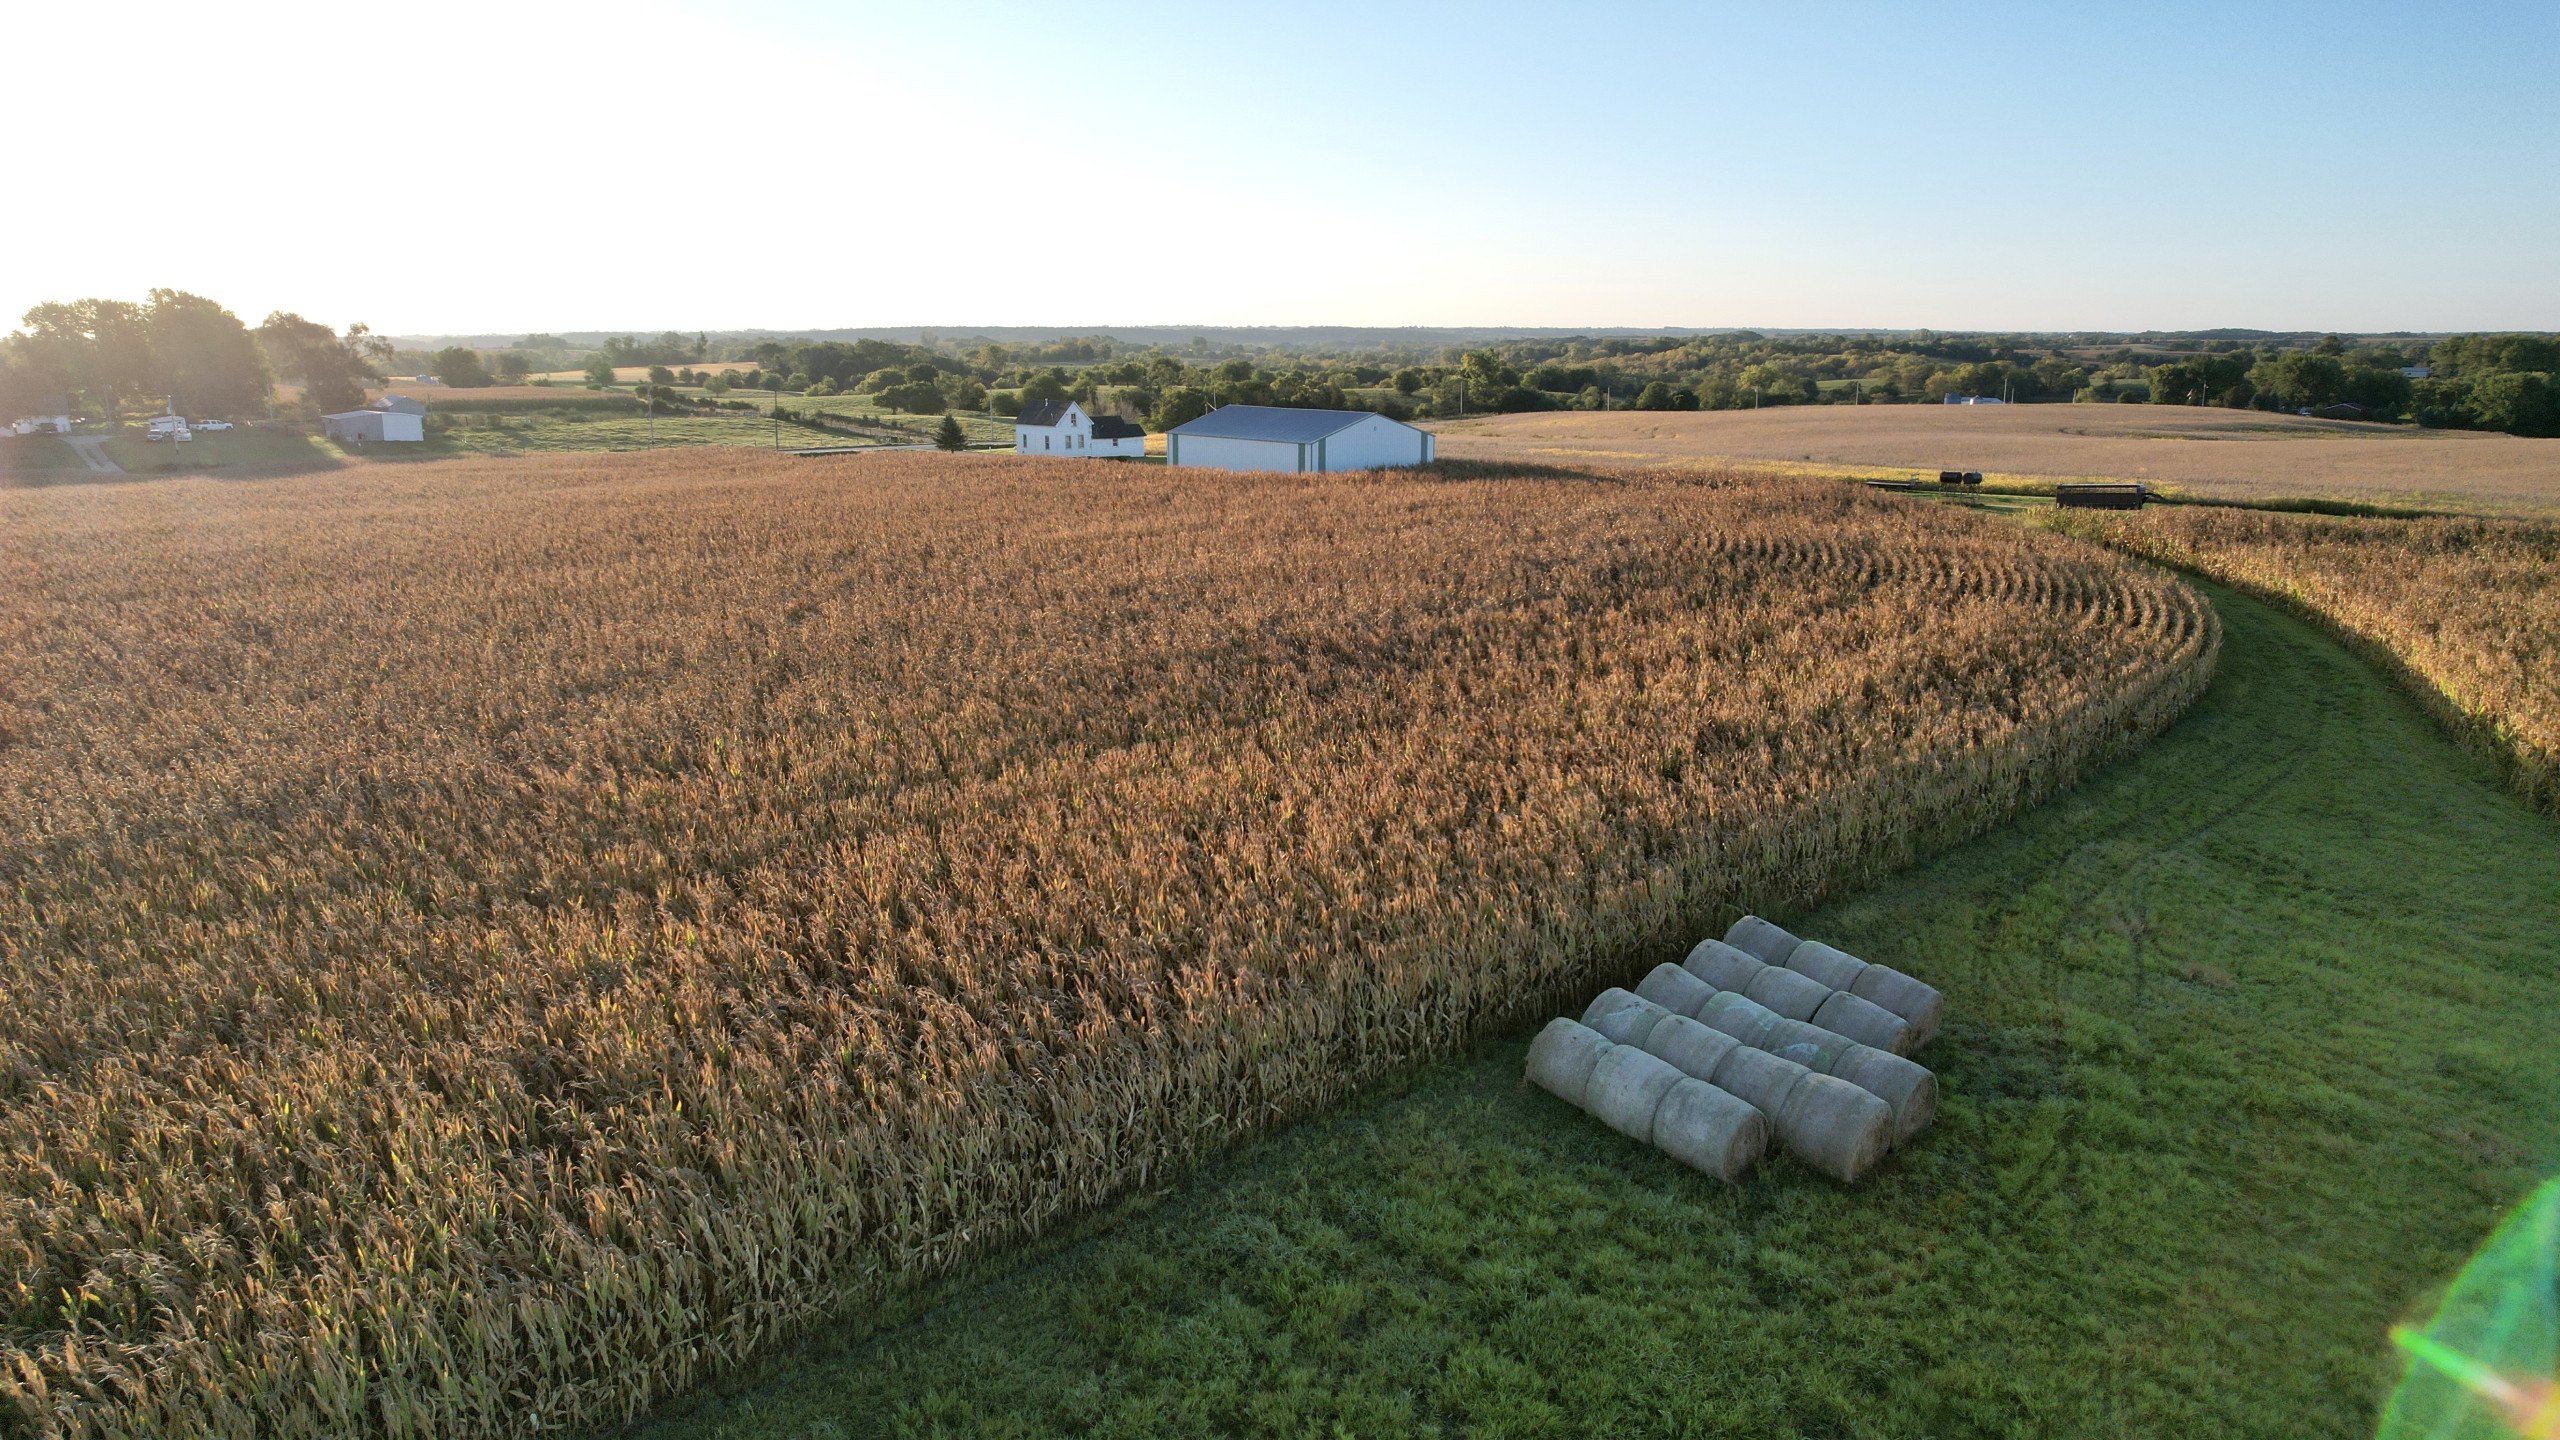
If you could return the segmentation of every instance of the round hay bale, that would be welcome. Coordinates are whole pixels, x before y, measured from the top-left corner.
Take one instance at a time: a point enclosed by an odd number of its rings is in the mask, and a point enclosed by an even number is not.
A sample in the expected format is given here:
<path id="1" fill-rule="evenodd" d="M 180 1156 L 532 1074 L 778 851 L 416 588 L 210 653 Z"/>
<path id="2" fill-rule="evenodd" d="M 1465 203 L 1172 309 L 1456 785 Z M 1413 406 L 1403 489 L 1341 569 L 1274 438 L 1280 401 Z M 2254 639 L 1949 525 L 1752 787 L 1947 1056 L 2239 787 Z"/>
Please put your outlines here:
<path id="1" fill-rule="evenodd" d="M 1782 1113 L 1794 1087 L 1812 1073 L 1801 1065 L 1756 1048 L 1737 1046 L 1720 1063 L 1710 1082 L 1748 1102 L 1774 1122 Z"/>
<path id="2" fill-rule="evenodd" d="M 1709 939 L 1694 947 L 1683 963 L 1683 968 L 1716 990 L 1742 993 L 1761 970 L 1767 968 L 1766 962 L 1722 941 Z"/>
<path id="3" fill-rule="evenodd" d="M 1772 966 L 1763 970 L 1743 993 L 1750 998 L 1789 1020 L 1810 1021 L 1833 992 L 1810 978 L 1787 969 Z"/>
<path id="4" fill-rule="evenodd" d="M 1731 1036 L 1708 1027 L 1693 1019 L 1675 1015 L 1655 1025 L 1642 1048 L 1694 1078 L 1704 1080 L 1713 1075 L 1726 1053 L 1741 1043 Z"/>
<path id="5" fill-rule="evenodd" d="M 1743 1045 L 1757 1047 L 1770 1028 L 1783 1018 L 1745 996 L 1729 992 L 1720 992 L 1702 1006 L 1696 1018 L 1702 1023 L 1735 1039 Z"/>
<path id="6" fill-rule="evenodd" d="M 1810 1023 L 1781 1019 L 1765 1034 L 1759 1047 L 1803 1065 L 1816 1073 L 1831 1073 L 1839 1058 L 1856 1044 L 1850 1039 Z"/>
<path id="7" fill-rule="evenodd" d="M 1694 1016 L 1701 1006 L 1716 993 L 1715 988 L 1678 966 L 1663 963 L 1654 968 L 1637 987 L 1636 994 L 1681 1016 Z"/>
<path id="8" fill-rule="evenodd" d="M 1724 942 L 1772 965 L 1781 965 L 1800 942 L 1799 938 L 1782 928 L 1755 915 L 1745 915 L 1728 930 Z"/>
<path id="9" fill-rule="evenodd" d="M 1786 967 L 1809 977 L 1834 990 L 1848 990 L 1868 963 L 1823 942 L 1806 940 L 1790 953 L 1785 962 Z"/>
<path id="10" fill-rule="evenodd" d="M 1915 1052 L 1927 1044 L 1938 1033 L 1945 1003 L 1939 990 L 1882 964 L 1870 964 L 1861 972 L 1850 992 L 1879 1006 L 1908 1022 L 1916 1033 L 1909 1050 Z"/>
<path id="11" fill-rule="evenodd" d="M 1791 1155 L 1819 1172 L 1847 1184 L 1854 1184 L 1888 1152 L 1893 1125 L 1890 1108 L 1883 1100 L 1840 1078 L 1808 1073 L 1790 1089 L 1774 1128 Z"/>
<path id="12" fill-rule="evenodd" d="M 1893 1143 L 1898 1147 L 1916 1137 L 1933 1122 L 1938 1091 L 1934 1074 L 1917 1063 L 1868 1046 L 1854 1046 L 1835 1063 L 1829 1074 L 1855 1085 L 1884 1101 L 1893 1113 Z"/>
<path id="13" fill-rule="evenodd" d="M 1917 1035 L 1906 1021 L 1881 1007 L 1847 992 L 1835 991 L 1815 1013 L 1812 1023 L 1857 1042 L 1899 1055 L 1908 1054 Z"/>
<path id="14" fill-rule="evenodd" d="M 1527 1056 L 1526 1075 L 1529 1080 L 1576 1107 L 1582 1107 L 1590 1076 L 1601 1057 L 1613 1044 L 1595 1030 L 1569 1019 L 1559 1018 L 1551 1021 L 1533 1041 Z"/>
<path id="15" fill-rule="evenodd" d="M 1581 1022 L 1596 1030 L 1615 1045 L 1640 1046 L 1652 1027 L 1671 1012 L 1618 986 L 1601 992 L 1586 1010 Z"/>
<path id="16" fill-rule="evenodd" d="M 1651 1142 L 1653 1115 L 1666 1094 L 1685 1078 L 1674 1066 L 1633 1046 L 1614 1045 L 1602 1054 L 1594 1069 L 1585 1091 L 1586 1109 L 1609 1127 L 1633 1139 Z"/>
<path id="17" fill-rule="evenodd" d="M 1766 1150 L 1768 1123 L 1756 1108 L 1730 1093 L 1697 1079 L 1683 1079 L 1671 1088 L 1654 1113 L 1652 1141 L 1657 1147 L 1685 1164 L 1730 1183 L 1740 1183 Z"/>

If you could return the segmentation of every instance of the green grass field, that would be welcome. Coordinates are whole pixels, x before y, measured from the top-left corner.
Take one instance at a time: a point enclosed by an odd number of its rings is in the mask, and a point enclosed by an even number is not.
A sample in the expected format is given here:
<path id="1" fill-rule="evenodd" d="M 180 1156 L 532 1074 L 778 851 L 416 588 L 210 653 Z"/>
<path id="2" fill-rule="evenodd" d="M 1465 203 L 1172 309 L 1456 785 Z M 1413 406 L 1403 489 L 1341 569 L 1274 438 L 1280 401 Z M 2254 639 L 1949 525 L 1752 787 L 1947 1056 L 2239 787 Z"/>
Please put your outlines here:
<path id="1" fill-rule="evenodd" d="M 332 468 L 344 463 L 348 453 L 331 442 L 319 438 L 254 427 L 244 427 L 228 432 L 199 432 L 186 444 L 147 441 L 138 435 L 121 434 L 104 441 L 106 456 L 133 474 L 219 472 L 233 469 L 263 473 L 291 473 Z"/>
<path id="2" fill-rule="evenodd" d="M 319 438 L 252 426 L 226 433 L 202 432 L 185 445 L 149 442 L 134 434 L 107 439 L 104 452 L 132 475 L 148 477 L 187 474 L 273 476 L 336 468 L 356 456 L 376 461 L 419 462 L 465 455 L 504 455 L 721 445 L 763 448 L 775 445 L 776 427 L 767 416 L 733 413 L 659 416 L 655 428 L 638 410 L 572 411 L 443 416 L 424 443 L 371 446 L 361 451 Z M 11 467 L 6 473 L 37 484 L 110 479 L 89 473 L 67 443 L 29 437 L 0 455 Z M 902 434 L 854 434 L 786 421 L 778 428 L 781 448 L 798 449 L 874 443 L 922 443 L 940 421 L 907 417 Z M 963 422 L 972 444 L 1010 443 L 1011 426 L 979 418 Z M 845 414 L 849 408 L 837 401 L 821 402 Z"/>
<path id="3" fill-rule="evenodd" d="M 38 434 L 0 438 L 0 475 L 34 477 L 52 479 L 89 473 L 77 452 L 59 437 Z"/>
<path id="4" fill-rule="evenodd" d="M 884 409 L 871 402 L 870 397 L 845 394 L 813 397 L 789 392 L 783 396 L 783 407 L 788 411 L 826 414 L 901 433 L 894 437 L 883 435 L 867 438 L 900 441 L 928 441 L 940 423 L 940 414 L 922 415 Z M 954 412 L 971 444 L 1011 443 L 1013 436 L 1011 419 L 978 412 Z M 761 408 L 771 402 L 769 393 L 739 390 L 720 398 L 751 400 Z M 680 388 L 682 393 L 697 399 L 710 398 L 704 390 Z M 844 443 L 860 443 L 849 436 Z"/>
<path id="5" fill-rule="evenodd" d="M 1938 1127 L 1852 1192 L 1779 1160 L 1730 1189 L 1620 1138 L 1519 1080 L 1527 1033 L 1289 1133 L 895 1313 L 867 1317 L 643 1427 L 648 1440 L 797 1440 L 865 1435 L 1305 1435 L 2346 1436 L 2367 1433 L 2395 1371 L 2385 1341 L 2560 1153 L 2560 826 L 2531 812 L 2392 684 L 2304 622 L 2214 588 L 2227 628 L 2222 677 L 2193 713 L 2155 745 L 1992 836 L 1801 920 L 1799 928 L 1929 977 L 1949 993 L 1948 1030 L 1924 1056 L 1945 1085 Z"/>
<path id="6" fill-rule="evenodd" d="M 544 453 L 721 445 L 767 447 L 774 446 L 778 429 L 769 418 L 733 412 L 714 415 L 671 415 L 658 417 L 653 436 L 650 419 L 636 410 L 602 415 L 554 414 L 443 417 L 449 423 L 432 434 L 425 446 L 380 448 L 376 453 L 395 448 L 427 455 Z M 795 449 L 862 442 L 853 438 L 786 421 L 778 427 L 780 448 Z"/>

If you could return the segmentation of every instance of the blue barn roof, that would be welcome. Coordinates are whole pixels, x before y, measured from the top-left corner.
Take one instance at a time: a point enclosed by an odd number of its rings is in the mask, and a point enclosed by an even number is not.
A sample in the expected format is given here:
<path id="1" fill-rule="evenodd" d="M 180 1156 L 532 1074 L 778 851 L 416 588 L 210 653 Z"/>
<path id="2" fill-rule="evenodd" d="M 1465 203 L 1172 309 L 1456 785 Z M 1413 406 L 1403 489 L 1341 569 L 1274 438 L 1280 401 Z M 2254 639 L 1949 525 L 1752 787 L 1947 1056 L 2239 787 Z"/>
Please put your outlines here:
<path id="1" fill-rule="evenodd" d="M 1322 439 L 1370 418 L 1373 412 L 1359 410 L 1343 411 L 1249 405 L 1228 405 L 1171 429 L 1170 434 L 1214 438 L 1302 443 Z"/>

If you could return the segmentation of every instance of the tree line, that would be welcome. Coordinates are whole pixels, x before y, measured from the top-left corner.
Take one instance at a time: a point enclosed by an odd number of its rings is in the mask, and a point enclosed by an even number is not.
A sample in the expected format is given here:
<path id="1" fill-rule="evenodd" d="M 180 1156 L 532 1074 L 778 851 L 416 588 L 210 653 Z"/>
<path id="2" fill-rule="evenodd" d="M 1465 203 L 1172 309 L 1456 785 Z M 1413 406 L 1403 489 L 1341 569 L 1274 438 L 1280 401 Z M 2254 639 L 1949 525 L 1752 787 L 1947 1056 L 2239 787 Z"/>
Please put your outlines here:
<path id="1" fill-rule="evenodd" d="M 2255 408 L 2560 436 L 2560 337 L 2514 334 L 2460 335 L 2424 342 L 2351 345 L 2339 337 L 2128 337 L 1941 333 L 1534 338 L 1436 352 L 1387 344 L 1348 350 L 1214 355 L 1207 346 L 1145 347 L 1102 336 L 1019 343 L 773 340 L 726 345 L 703 333 L 608 336 L 594 350 L 571 351 L 558 336 L 529 335 L 512 348 L 395 351 L 360 323 L 340 331 L 283 311 L 250 328 L 217 303 L 182 291 L 155 290 L 142 303 L 95 299 L 37 306 L 0 346 L 0 410 L 29 414 L 75 397 L 109 417 L 155 402 L 195 415 L 266 415 L 275 380 L 299 385 L 306 406 L 320 412 L 355 407 L 387 371 L 415 366 L 455 389 L 524 382 L 542 362 L 581 354 L 589 387 L 617 387 L 617 367 L 646 366 L 653 394 L 696 388 L 718 399 L 735 390 L 860 399 L 892 412 L 1011 414 L 1040 401 L 1069 399 L 1164 430 L 1227 403 L 1373 410 L 1402 419 L 1553 409 L 1711 410 L 1811 404 L 1937 403 L 1955 396 L 2025 402 L 2097 401 Z"/>

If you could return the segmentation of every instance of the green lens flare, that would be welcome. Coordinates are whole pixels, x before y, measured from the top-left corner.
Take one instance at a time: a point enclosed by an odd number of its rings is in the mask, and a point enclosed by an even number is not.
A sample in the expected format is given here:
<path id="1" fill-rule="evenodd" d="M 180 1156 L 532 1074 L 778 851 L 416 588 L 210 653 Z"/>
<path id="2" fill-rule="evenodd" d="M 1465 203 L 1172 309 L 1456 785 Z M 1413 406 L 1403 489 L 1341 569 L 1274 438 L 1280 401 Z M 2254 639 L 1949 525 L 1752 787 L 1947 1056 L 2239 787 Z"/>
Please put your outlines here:
<path id="1" fill-rule="evenodd" d="M 2502 1222 L 2461 1271 L 2425 1325 L 2395 1327 L 2391 1338 L 2411 1359 L 2385 1409 L 2379 1432 L 2381 1440 L 2516 1440 L 2517 1436 L 2560 1437 L 2560 1400 L 2552 1385 L 2560 1373 L 2560 1178 L 2545 1182 Z"/>

